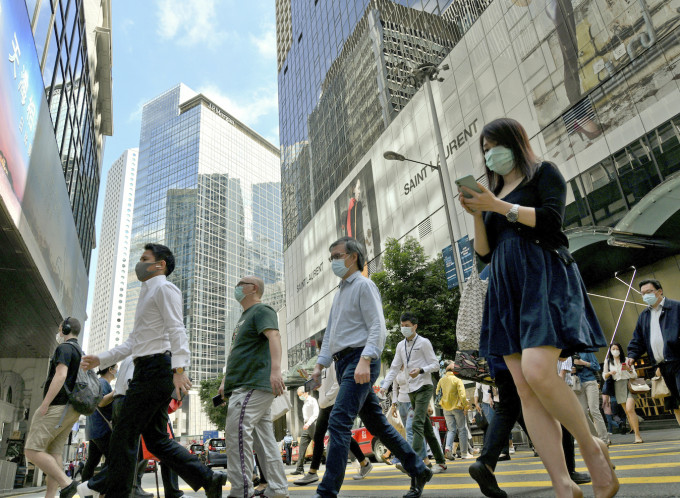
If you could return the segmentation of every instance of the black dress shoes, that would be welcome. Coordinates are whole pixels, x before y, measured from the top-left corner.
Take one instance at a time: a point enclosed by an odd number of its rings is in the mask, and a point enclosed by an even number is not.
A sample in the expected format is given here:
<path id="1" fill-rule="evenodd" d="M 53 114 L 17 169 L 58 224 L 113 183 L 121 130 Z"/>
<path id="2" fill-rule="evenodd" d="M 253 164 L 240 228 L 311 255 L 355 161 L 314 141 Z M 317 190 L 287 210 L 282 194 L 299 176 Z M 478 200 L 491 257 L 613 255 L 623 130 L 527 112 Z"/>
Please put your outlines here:
<path id="1" fill-rule="evenodd" d="M 591 482 L 591 478 L 588 472 L 574 472 L 570 474 L 570 479 L 577 484 L 585 484 Z"/>
<path id="2" fill-rule="evenodd" d="M 431 470 L 426 467 L 424 471 L 416 477 L 412 477 L 412 482 L 411 487 L 408 493 L 402 496 L 404 498 L 419 498 L 421 497 L 426 483 L 431 480 L 433 474 Z"/>
<path id="3" fill-rule="evenodd" d="M 204 488 L 207 498 L 222 498 L 222 492 L 223 486 L 225 486 L 227 481 L 227 477 L 226 473 L 220 472 L 213 472 L 213 474 L 210 483 L 206 486 Z"/>
<path id="4" fill-rule="evenodd" d="M 482 462 L 477 461 L 469 467 L 469 473 L 474 480 L 478 483 L 481 491 L 485 496 L 493 498 L 507 498 L 507 493 L 499 488 L 498 484 L 494 475 Z"/>

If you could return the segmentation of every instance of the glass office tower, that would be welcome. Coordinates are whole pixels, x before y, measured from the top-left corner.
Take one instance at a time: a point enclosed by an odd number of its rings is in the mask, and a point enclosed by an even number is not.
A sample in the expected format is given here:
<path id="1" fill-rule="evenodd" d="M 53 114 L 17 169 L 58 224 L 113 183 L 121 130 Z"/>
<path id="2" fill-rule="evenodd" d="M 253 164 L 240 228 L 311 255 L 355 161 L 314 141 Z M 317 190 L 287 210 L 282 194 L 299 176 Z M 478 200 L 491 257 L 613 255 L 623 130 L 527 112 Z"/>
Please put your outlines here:
<path id="1" fill-rule="evenodd" d="M 279 0 L 277 4 L 278 75 L 283 199 L 284 246 L 288 247 L 354 167 L 415 93 L 416 89 L 404 81 L 409 70 L 423 63 L 439 64 L 462 36 L 459 24 L 450 16 L 443 15 L 452 0 L 338 0 L 319 2 L 295 2 Z"/>
<path id="2" fill-rule="evenodd" d="M 137 261 L 146 243 L 155 242 L 167 245 L 176 256 L 176 269 L 169 279 L 183 291 L 184 315 L 192 357 L 189 374 L 195 387 L 184 406 L 176 428 L 179 435 L 196 435 L 212 427 L 202 413 L 196 392 L 201 381 L 221 375 L 233 332 L 241 312 L 240 306 L 233 298 L 233 287 L 243 275 L 254 274 L 265 280 L 264 301 L 278 309 L 283 306 L 283 269 L 280 194 L 280 166 L 278 149 L 203 96 L 181 84 L 144 105 L 139 150 L 139 161 L 130 260 Z M 125 326 L 126 336 L 132 329 L 140 284 L 132 270 L 129 274 Z"/>

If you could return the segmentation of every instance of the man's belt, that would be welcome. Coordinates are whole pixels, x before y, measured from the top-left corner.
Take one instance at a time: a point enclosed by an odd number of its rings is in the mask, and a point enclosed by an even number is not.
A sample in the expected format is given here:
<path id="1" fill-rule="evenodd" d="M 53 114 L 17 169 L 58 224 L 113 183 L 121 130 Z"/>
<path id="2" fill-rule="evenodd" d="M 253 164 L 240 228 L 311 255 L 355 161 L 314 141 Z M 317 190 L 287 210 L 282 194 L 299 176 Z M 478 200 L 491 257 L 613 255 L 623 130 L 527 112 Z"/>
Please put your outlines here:
<path id="1" fill-rule="evenodd" d="M 333 355 L 332 357 L 335 362 L 337 362 L 341 359 L 348 355 L 357 351 L 358 350 L 363 350 L 363 347 L 348 347 L 334 354 Z"/>
<path id="2" fill-rule="evenodd" d="M 171 351 L 167 350 L 165 352 L 153 354 L 151 355 L 142 356 L 135 358 L 134 357 L 133 363 L 136 367 L 137 366 L 139 362 L 148 360 L 153 358 L 165 356 L 171 357 L 172 355 Z"/>

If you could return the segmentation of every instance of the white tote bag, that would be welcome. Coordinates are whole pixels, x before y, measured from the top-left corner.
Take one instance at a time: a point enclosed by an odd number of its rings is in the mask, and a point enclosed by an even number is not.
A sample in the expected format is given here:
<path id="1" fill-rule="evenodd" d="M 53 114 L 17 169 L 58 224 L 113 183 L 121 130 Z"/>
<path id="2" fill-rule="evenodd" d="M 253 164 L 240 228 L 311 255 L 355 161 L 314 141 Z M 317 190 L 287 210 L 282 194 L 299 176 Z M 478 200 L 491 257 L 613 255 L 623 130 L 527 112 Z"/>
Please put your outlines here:
<path id="1" fill-rule="evenodd" d="M 272 403 L 271 408 L 271 415 L 272 421 L 274 421 L 281 417 L 286 415 L 292 408 L 288 389 L 284 391 L 282 394 L 276 397 Z"/>

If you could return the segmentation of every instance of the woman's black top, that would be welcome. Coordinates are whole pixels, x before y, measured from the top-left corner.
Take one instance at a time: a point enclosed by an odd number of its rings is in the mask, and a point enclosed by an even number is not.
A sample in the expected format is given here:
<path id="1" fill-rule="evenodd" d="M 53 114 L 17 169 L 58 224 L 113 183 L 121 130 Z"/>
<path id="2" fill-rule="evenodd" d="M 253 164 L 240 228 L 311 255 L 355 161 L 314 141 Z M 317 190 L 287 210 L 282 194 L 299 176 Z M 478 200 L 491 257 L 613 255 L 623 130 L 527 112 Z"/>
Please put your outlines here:
<path id="1" fill-rule="evenodd" d="M 510 223 L 503 214 L 492 212 L 483 213 L 490 253 L 480 259 L 485 262 L 489 262 L 498 242 L 498 234 L 508 229 L 514 230 L 521 236 L 541 246 L 545 249 L 554 252 L 567 264 L 573 261 L 568 251 L 568 240 L 562 229 L 562 225 L 566 200 L 566 182 L 555 164 L 548 162 L 541 162 L 530 181 L 525 179 L 512 191 L 506 196 L 502 200 L 512 204 L 518 204 L 523 207 L 534 207 L 536 214 L 536 224 L 533 228 L 518 222 Z"/>

